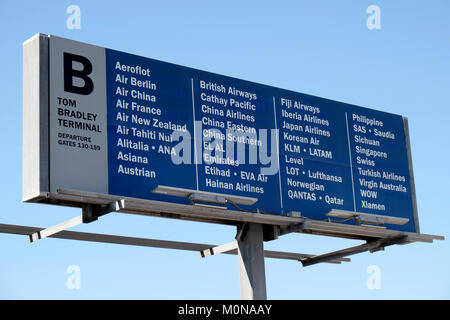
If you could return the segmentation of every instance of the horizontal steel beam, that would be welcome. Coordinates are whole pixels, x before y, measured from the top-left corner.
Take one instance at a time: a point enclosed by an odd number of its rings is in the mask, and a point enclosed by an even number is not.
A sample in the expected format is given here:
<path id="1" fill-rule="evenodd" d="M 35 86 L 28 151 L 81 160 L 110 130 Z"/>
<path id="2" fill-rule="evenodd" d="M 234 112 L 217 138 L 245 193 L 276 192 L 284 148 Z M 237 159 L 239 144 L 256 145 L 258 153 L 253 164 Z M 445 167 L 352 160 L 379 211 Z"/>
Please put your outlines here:
<path id="1" fill-rule="evenodd" d="M 408 241 L 429 242 L 430 244 L 434 240 L 445 240 L 445 236 L 432 235 L 398 231 L 385 229 L 350 225 L 332 222 L 322 221 L 309 219 L 304 221 L 303 229 L 301 232 L 313 234 L 333 236 L 342 237 L 346 238 L 347 237 L 355 239 L 358 238 L 362 239 L 369 238 L 375 238 L 384 239 L 400 235 L 404 235 L 408 236 Z"/>
<path id="2" fill-rule="evenodd" d="M 408 236 L 408 241 L 433 242 L 433 240 L 443 240 L 446 238 L 442 236 L 406 232 L 338 223 L 308 219 L 303 217 L 292 217 L 280 215 L 255 213 L 232 210 L 225 210 L 221 208 L 216 208 L 202 207 L 184 204 L 180 204 L 149 200 L 144 200 L 132 198 L 124 198 L 116 196 L 73 190 L 61 189 L 56 193 L 48 193 L 42 194 L 40 199 L 34 199 L 37 201 L 60 203 L 71 205 L 79 206 L 83 203 L 93 203 L 116 206 L 114 210 L 122 213 L 181 219 L 187 220 L 232 225 L 236 225 L 247 222 L 274 225 L 279 226 L 283 229 L 290 226 L 304 224 L 295 232 L 353 239 L 368 240 L 379 239 L 383 239 L 403 234 Z"/>
<path id="3" fill-rule="evenodd" d="M 104 243 L 128 245 L 179 250 L 195 251 L 197 252 L 210 249 L 217 246 L 213 244 L 206 244 L 183 242 L 163 240 L 152 239 L 132 237 L 93 233 L 79 232 L 64 230 L 48 236 L 52 238 L 95 242 Z M 0 224 L 0 233 L 12 234 L 29 236 L 31 234 L 44 230 L 44 228 L 5 224 Z M 264 257 L 269 258 L 293 260 L 298 260 L 314 256 L 309 254 L 264 250 Z M 350 261 L 350 259 L 342 258 L 344 259 L 332 259 L 326 262 L 337 264 Z M 237 254 L 237 250 L 230 250 L 232 251 L 223 252 L 226 254 Z"/>
<path id="4" fill-rule="evenodd" d="M 220 208 L 201 207 L 197 206 L 152 201 L 149 203 L 150 200 L 129 200 L 125 199 L 120 201 L 120 204 L 116 210 L 118 212 L 143 214 L 144 216 L 149 212 L 176 213 L 178 215 L 200 219 L 206 219 L 219 221 L 246 222 L 275 225 L 288 225 L 292 223 L 297 223 L 302 221 L 302 218 L 294 218 L 276 215 L 272 215 L 239 211 L 231 210 L 224 210 Z"/>
<path id="5" fill-rule="evenodd" d="M 167 215 L 171 215 L 176 218 L 191 218 L 197 221 L 204 219 L 207 222 L 227 223 L 234 226 L 238 222 L 250 222 L 275 225 L 288 225 L 292 223 L 298 223 L 303 221 L 303 218 L 291 217 L 273 214 L 264 214 L 240 211 L 232 210 L 224 210 L 221 208 L 202 207 L 190 205 L 149 200 L 121 197 L 89 192 L 84 192 L 75 190 L 59 189 L 57 193 L 47 193 L 43 196 L 48 199 L 53 199 L 63 201 L 81 202 L 86 201 L 93 203 L 97 201 L 102 204 L 116 202 L 116 212 L 155 216 L 158 215 L 162 216 Z"/>

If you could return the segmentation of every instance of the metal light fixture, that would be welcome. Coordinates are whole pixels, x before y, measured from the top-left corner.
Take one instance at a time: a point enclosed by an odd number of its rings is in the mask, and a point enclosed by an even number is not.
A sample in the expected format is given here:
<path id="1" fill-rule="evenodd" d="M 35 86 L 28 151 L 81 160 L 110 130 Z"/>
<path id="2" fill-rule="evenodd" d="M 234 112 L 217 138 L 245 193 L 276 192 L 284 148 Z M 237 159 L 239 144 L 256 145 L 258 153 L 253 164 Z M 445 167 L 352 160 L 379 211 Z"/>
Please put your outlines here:
<path id="1" fill-rule="evenodd" d="M 153 191 L 153 193 L 184 197 L 188 198 L 193 201 L 215 204 L 219 204 L 224 205 L 228 201 L 244 205 L 251 205 L 257 202 L 259 200 L 256 198 L 238 196 L 216 193 L 187 189 L 164 186 L 158 185 Z"/>
<path id="2" fill-rule="evenodd" d="M 388 216 L 373 214 L 363 213 L 352 211 L 341 210 L 333 209 L 325 215 L 332 217 L 346 218 L 350 218 L 354 217 L 358 222 L 370 224 L 382 225 L 386 224 L 402 225 L 406 224 L 409 220 L 408 218 L 403 218 Z"/>

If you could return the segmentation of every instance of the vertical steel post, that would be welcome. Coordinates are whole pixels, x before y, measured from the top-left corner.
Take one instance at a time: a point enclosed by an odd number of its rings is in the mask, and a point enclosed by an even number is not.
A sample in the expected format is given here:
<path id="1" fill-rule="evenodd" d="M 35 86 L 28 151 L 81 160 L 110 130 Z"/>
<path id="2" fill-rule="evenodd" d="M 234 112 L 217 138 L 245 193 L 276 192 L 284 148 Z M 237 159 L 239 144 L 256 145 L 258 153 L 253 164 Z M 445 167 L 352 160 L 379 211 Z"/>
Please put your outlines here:
<path id="1" fill-rule="evenodd" d="M 248 223 L 245 231 L 239 239 L 237 239 L 238 247 L 238 256 L 240 279 L 241 299 L 246 300 L 263 300 L 267 299 L 266 288 L 264 257 L 263 230 L 262 224 Z"/>

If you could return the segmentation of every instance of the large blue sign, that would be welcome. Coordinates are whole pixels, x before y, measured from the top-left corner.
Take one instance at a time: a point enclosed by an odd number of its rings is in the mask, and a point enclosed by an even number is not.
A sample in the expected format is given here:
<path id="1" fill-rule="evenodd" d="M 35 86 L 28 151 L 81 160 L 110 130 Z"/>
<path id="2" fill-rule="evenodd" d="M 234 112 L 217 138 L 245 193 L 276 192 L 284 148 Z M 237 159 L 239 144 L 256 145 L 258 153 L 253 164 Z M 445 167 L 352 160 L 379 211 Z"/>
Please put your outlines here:
<path id="1" fill-rule="evenodd" d="M 403 225 L 387 224 L 388 228 L 414 232 L 416 225 L 404 119 L 400 116 L 176 65 L 51 36 L 50 40 L 49 191 L 56 192 L 59 188 L 72 189 L 120 196 L 188 204 L 189 199 L 154 193 L 155 188 L 162 186 L 258 199 L 253 205 L 238 205 L 244 210 L 281 215 L 297 212 L 308 218 L 323 220 L 332 209 L 355 213 L 402 218 Z M 236 210 L 232 202 L 228 208 Z"/>
<path id="2" fill-rule="evenodd" d="M 409 167 L 403 118 L 400 116 L 206 72 L 112 50 L 106 49 L 108 170 L 108 188 L 110 194 L 123 196 L 186 203 L 186 199 L 152 193 L 158 185 L 257 198 L 257 203 L 244 208 L 272 214 L 285 214 L 291 211 L 300 211 L 304 217 L 323 220 L 331 208 L 380 215 L 407 218 L 409 222 L 401 226 L 388 226 L 393 229 L 415 232 L 414 224 Z"/>

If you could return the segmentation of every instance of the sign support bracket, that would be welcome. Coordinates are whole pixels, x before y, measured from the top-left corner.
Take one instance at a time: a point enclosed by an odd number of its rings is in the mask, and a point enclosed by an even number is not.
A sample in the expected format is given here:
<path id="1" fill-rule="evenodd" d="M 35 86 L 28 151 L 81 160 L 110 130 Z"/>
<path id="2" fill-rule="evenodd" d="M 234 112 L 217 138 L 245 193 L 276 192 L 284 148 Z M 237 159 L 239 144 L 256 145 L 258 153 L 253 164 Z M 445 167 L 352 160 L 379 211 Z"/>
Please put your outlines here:
<path id="1" fill-rule="evenodd" d="M 29 235 L 29 243 L 36 242 L 36 241 L 53 235 L 62 231 L 83 223 L 89 223 L 97 220 L 99 216 L 106 214 L 115 210 L 112 205 L 107 206 L 103 206 L 99 204 L 82 204 L 82 215 L 73 218 L 48 228 L 33 233 Z"/>
<path id="2" fill-rule="evenodd" d="M 81 215 L 60 223 L 54 226 L 44 229 L 45 230 L 35 232 L 29 235 L 29 242 L 31 243 L 36 241 L 50 236 L 60 232 L 66 229 L 73 227 L 82 223 L 83 223 L 83 215 Z"/>
<path id="3" fill-rule="evenodd" d="M 217 254 L 224 253 L 228 253 L 226 252 L 232 251 L 237 249 L 237 241 L 232 242 L 227 244 L 217 246 L 203 250 L 200 251 L 200 255 L 202 259 L 203 258 Z"/>
<path id="4" fill-rule="evenodd" d="M 324 254 L 303 259 L 300 259 L 300 261 L 304 267 L 313 265 L 318 263 L 325 262 L 331 259 L 343 258 L 343 257 L 368 251 L 372 253 L 382 250 L 387 246 L 398 244 L 405 244 L 408 240 L 408 236 L 404 235 L 400 235 L 389 238 L 381 239 L 373 241 L 368 242 L 364 244 L 348 248 Z"/>

